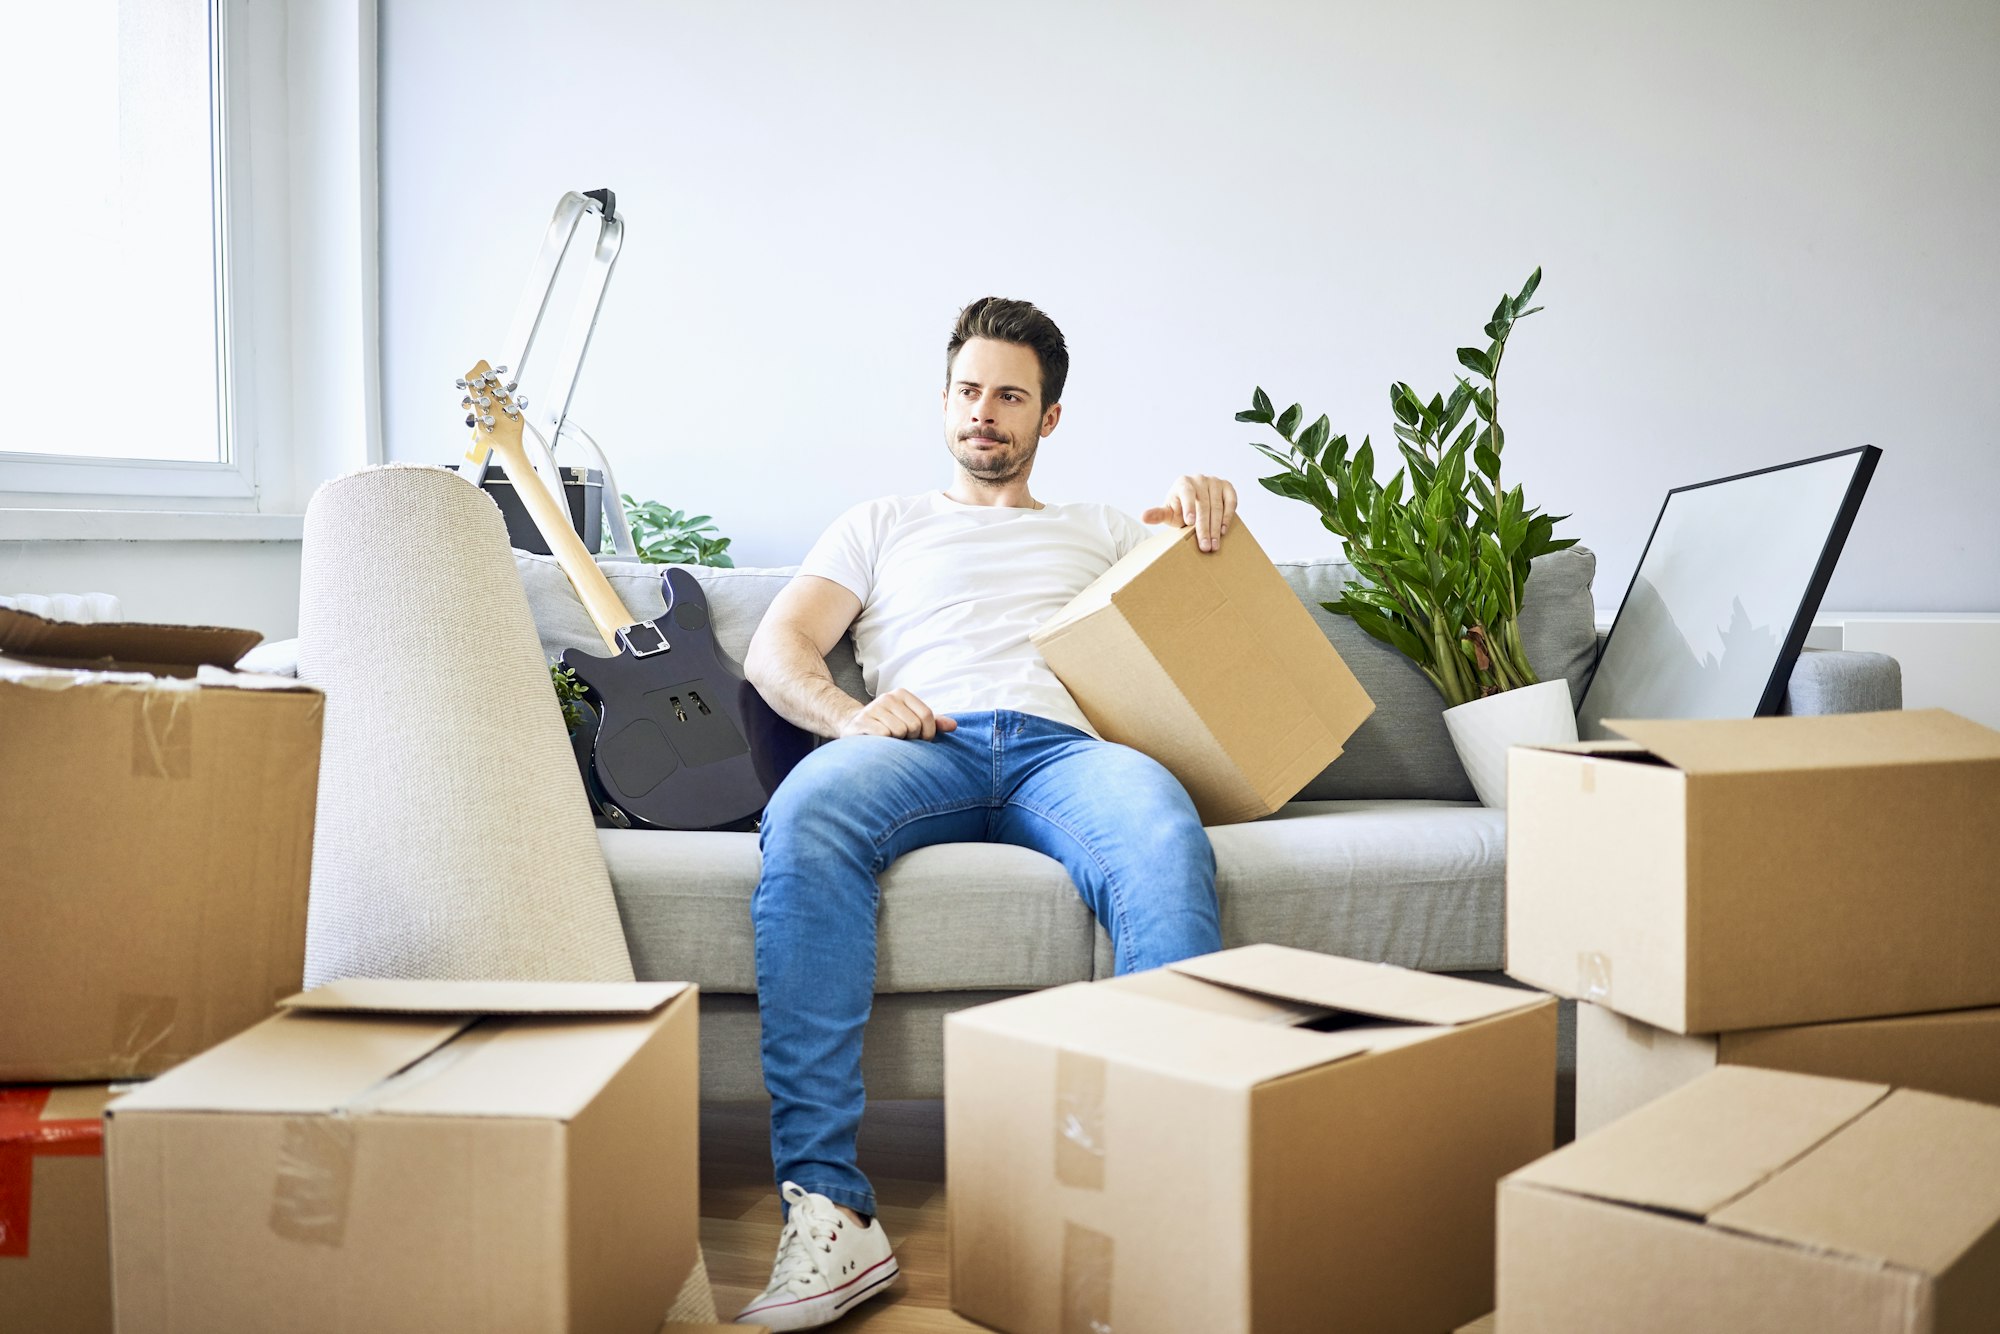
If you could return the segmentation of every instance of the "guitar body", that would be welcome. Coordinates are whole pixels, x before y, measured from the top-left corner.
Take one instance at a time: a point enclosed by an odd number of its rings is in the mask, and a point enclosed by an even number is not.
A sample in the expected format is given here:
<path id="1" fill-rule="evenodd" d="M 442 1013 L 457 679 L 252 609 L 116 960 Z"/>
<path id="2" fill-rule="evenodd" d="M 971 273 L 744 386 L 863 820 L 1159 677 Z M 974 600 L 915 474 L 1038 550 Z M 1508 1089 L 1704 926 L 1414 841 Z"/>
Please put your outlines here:
<path id="1" fill-rule="evenodd" d="M 812 748 L 815 739 L 774 712 L 715 641 L 700 583 L 682 569 L 670 569 L 661 577 L 667 611 L 654 622 L 667 646 L 641 654 L 628 642 L 609 658 L 569 649 L 562 662 L 575 674 L 597 719 L 590 760 L 601 806 L 612 822 L 653 829 L 714 829 L 753 821 L 790 769 Z"/>

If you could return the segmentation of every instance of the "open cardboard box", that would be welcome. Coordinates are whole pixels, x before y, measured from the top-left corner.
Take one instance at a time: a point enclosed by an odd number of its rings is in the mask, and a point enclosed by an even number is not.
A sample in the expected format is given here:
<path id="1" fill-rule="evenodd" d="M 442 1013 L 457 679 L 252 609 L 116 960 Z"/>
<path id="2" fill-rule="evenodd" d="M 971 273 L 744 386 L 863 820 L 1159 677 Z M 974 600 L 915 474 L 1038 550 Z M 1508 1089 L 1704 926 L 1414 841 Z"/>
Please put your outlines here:
<path id="1" fill-rule="evenodd" d="M 121 1079 L 157 1073 L 268 1016 L 274 1002 L 301 985 L 323 696 L 295 680 L 227 670 L 260 638 L 255 631 L 120 623 L 72 624 L 0 607 L 0 911 L 7 951 L 0 973 L 0 1082 Z"/>
<path id="2" fill-rule="evenodd" d="M 1577 1005 L 1576 1132 L 1581 1137 L 1722 1065 L 1743 1065 L 1912 1088 L 2000 1106 L 2000 1007 L 1697 1035 L 1677 1035 L 1587 1002 Z"/>
<path id="3" fill-rule="evenodd" d="M 695 988 L 685 983 L 616 984 L 352 981 L 330 984 L 287 1002 L 285 1011 L 111 1105 L 106 1134 L 117 1328 L 125 1334 L 332 1334 L 552 1332 L 654 1334 L 697 1254 L 697 1026 Z"/>
<path id="4" fill-rule="evenodd" d="M 1544 995 L 1260 944 L 1097 983 L 1072 984 L 953 1013 L 945 1024 L 946 1129 L 952 1308 L 967 1317 L 1016 1334 L 1098 1329 L 1237 1331 L 1445 1331 L 1492 1310 L 1493 1193 L 1499 1179 L 1553 1144 L 1556 1002 Z"/>
<path id="5" fill-rule="evenodd" d="M 1142 751 L 1164 765 L 1187 789 L 1205 825 L 1256 819 L 1279 809 L 1340 754 L 1346 741 L 1374 710 L 1372 701 L 1239 518 L 1214 552 L 1200 552 L 1193 529 L 1174 529 L 1152 536 L 1120 560 L 1033 635 L 1033 641 L 1101 736 Z"/>
<path id="6" fill-rule="evenodd" d="M 1721 721 L 1609 722 L 1630 740 L 1510 751 L 1507 845 L 1507 970 L 1512 976 L 1562 995 L 1590 1000 L 1676 1033 L 1703 1033 L 2000 1004 L 2000 733 L 1942 710 Z"/>
<path id="7" fill-rule="evenodd" d="M 1796 1330 L 1824 1334 L 1954 1334 L 1993 1330 L 2000 1307 L 2000 1108 L 1878 1085 L 1727 1065 L 1509 1176 L 1499 1193 L 1498 1329 L 1543 1334 L 1675 1334 L 1712 1330 Z"/>

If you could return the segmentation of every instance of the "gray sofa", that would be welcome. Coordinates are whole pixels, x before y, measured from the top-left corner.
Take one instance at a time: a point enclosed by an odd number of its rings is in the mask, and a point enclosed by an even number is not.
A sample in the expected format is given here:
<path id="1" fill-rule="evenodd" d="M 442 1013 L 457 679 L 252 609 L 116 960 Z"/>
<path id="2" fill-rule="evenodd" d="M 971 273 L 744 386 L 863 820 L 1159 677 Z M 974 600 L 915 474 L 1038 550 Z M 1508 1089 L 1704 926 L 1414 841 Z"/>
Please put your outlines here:
<path id="1" fill-rule="evenodd" d="M 1485 973 L 1503 967 L 1504 813 L 1479 807 L 1445 733 L 1436 692 L 1406 660 L 1320 608 L 1352 571 L 1338 560 L 1279 561 L 1288 581 L 1373 698 L 1377 709 L 1340 757 L 1285 808 L 1262 821 L 1212 828 L 1225 943 L 1273 942 L 1431 971 Z M 942 1016 L 1011 992 L 1107 976 L 1112 966 L 1110 946 L 1056 862 L 1022 848 L 944 844 L 901 858 L 882 875 L 877 1001 L 863 1049 L 869 1092 L 874 1099 L 940 1097 Z M 694 981 L 702 988 L 702 1084 L 707 1100 L 762 1098 L 749 902 L 760 866 L 755 834 L 599 831 L 637 976 Z M 1563 676 L 1579 699 L 1595 655 L 1592 554 L 1581 548 L 1542 557 L 1529 582 L 1521 626 L 1530 660 L 1544 679 Z M 1788 712 L 1823 713 L 1900 708 L 1900 676 L 1895 660 L 1874 653 L 1808 652 L 1791 675 Z M 514 553 L 545 654 L 575 647 L 601 653 L 601 642 L 553 558 Z M 759 618 L 792 573 L 789 569 L 700 570 L 719 642 L 740 659 Z M 629 609 L 645 617 L 663 611 L 659 569 L 605 558 L 600 562 Z M 836 680 L 856 698 L 865 698 L 850 644 L 843 642 L 828 659 Z"/>

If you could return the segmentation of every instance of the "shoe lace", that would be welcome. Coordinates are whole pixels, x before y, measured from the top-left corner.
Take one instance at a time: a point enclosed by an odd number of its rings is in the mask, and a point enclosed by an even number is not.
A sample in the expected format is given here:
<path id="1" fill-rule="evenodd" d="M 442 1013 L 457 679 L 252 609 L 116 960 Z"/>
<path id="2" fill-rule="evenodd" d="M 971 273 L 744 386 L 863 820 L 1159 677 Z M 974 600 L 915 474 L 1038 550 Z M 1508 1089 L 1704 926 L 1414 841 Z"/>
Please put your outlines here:
<path id="1" fill-rule="evenodd" d="M 817 1198 L 790 1182 L 785 1182 L 781 1190 L 791 1209 L 781 1234 L 778 1253 L 770 1285 L 772 1289 L 796 1285 L 823 1272 L 819 1256 L 830 1252 L 836 1229 L 841 1221 L 834 1208 L 821 1197 Z"/>

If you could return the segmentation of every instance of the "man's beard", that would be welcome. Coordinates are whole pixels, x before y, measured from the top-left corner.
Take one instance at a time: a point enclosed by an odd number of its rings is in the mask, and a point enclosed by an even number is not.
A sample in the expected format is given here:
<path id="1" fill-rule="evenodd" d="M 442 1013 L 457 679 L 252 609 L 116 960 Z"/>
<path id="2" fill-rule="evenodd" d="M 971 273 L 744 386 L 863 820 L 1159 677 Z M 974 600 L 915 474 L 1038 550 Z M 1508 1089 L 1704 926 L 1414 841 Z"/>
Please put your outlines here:
<path id="1" fill-rule="evenodd" d="M 965 446 L 965 435 L 954 434 L 950 439 L 949 448 L 958 464 L 976 480 L 993 485 L 1003 485 L 1016 479 L 1028 470 L 1036 454 L 1039 438 L 1031 439 L 1023 449 L 1011 438 L 996 449 L 980 453 Z"/>

